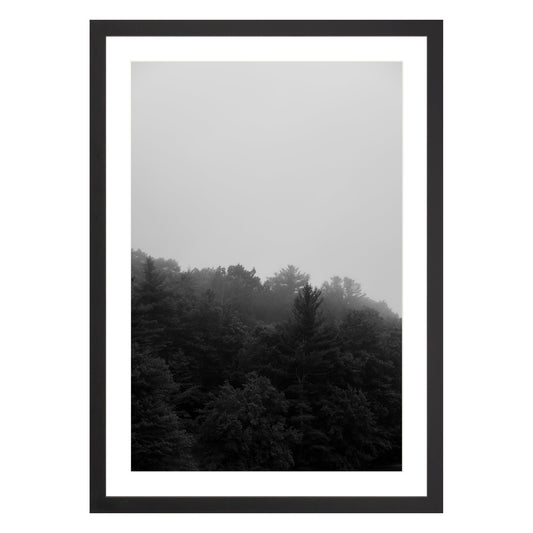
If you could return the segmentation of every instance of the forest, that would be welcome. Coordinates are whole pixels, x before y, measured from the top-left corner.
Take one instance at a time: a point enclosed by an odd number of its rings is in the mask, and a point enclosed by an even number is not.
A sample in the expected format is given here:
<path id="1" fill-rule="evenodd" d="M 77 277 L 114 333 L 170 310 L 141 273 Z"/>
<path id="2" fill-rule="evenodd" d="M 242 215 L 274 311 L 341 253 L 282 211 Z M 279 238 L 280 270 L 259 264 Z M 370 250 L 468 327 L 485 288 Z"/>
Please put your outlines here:
<path id="1" fill-rule="evenodd" d="M 319 287 L 312 286 L 310 276 L 291 264 L 264 281 L 240 264 L 225 267 L 182 270 L 174 259 L 152 258 L 140 250 L 132 250 L 132 471 L 190 470 L 270 471 L 401 470 L 401 379 L 402 319 L 383 302 L 377 302 L 365 295 L 360 285 L 348 277 L 334 277 Z"/>

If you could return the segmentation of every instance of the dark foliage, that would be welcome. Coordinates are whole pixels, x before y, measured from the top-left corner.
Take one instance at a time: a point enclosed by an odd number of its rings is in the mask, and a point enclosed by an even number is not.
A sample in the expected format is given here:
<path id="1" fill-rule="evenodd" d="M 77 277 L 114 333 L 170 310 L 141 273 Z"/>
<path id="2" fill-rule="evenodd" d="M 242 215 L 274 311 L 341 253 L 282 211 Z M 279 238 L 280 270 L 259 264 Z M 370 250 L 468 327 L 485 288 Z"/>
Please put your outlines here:
<path id="1" fill-rule="evenodd" d="M 311 286 L 309 276 L 290 264 L 263 283 L 254 271 L 240 265 L 182 272 L 175 260 L 153 259 L 139 250 L 132 252 L 132 470 L 374 470 L 397 468 L 401 465 L 401 320 L 382 302 L 376 302 L 367 297 L 352 279 L 335 277 L 319 289 Z"/>

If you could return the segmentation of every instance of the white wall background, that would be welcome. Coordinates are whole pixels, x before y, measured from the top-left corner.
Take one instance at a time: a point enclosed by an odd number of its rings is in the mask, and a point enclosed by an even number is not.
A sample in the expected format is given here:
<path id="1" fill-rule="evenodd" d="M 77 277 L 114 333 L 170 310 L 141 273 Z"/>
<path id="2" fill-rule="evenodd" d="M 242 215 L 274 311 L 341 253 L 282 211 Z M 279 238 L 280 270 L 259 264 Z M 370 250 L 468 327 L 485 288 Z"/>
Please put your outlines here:
<path id="1" fill-rule="evenodd" d="M 0 36 L 0 119 L 2 155 L 0 162 L 0 227 L 2 231 L 1 291 L 0 296 L 2 352 L 0 378 L 1 434 L 0 445 L 1 521 L 4 531 L 105 532 L 125 531 L 134 532 L 163 529 L 270 532 L 274 529 L 320 531 L 333 527 L 371 532 L 437 532 L 483 530 L 525 531 L 531 529 L 531 377 L 533 369 L 531 344 L 533 195 L 532 128 L 533 121 L 531 53 L 533 49 L 527 1 L 428 0 L 380 1 L 201 1 L 70 1 L 20 2 L 2 5 Z M 445 513 L 441 515 L 224 515 L 89 515 L 88 510 L 88 416 L 89 412 L 88 361 L 88 292 L 89 18 L 359 18 L 445 18 Z"/>

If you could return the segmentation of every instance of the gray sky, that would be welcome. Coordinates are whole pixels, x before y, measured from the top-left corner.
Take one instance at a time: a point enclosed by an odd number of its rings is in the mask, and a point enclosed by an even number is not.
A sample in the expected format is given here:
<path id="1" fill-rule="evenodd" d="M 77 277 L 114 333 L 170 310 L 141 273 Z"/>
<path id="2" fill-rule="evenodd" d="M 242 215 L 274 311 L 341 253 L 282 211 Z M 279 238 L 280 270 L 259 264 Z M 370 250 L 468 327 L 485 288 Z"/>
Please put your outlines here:
<path id="1" fill-rule="evenodd" d="M 174 258 L 183 268 L 241 264 L 248 268 L 255 267 L 263 280 L 289 263 L 310 274 L 315 286 L 335 275 L 350 277 L 361 283 L 364 291 L 372 298 L 385 301 L 401 315 L 402 201 L 401 153 L 402 149 L 402 63 L 343 62 L 339 63 L 267 63 L 171 63 L 132 63 L 132 246 L 155 256 Z"/>

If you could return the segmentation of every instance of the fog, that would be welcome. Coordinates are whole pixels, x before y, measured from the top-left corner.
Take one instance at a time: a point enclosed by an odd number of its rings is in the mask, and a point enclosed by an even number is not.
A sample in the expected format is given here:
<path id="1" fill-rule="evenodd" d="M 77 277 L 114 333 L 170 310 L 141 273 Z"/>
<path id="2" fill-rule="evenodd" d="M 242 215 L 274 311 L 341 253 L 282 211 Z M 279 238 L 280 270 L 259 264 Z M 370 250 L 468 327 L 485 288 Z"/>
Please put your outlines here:
<path id="1" fill-rule="evenodd" d="M 247 268 L 254 267 L 263 279 L 291 263 L 310 274 L 312 283 L 319 286 L 333 275 L 353 277 L 371 298 L 386 301 L 393 310 L 401 314 L 402 286 L 402 63 L 343 62 L 335 63 L 202 63 L 132 63 L 132 246 L 157 257 L 175 258 L 184 269 L 241 263 Z"/>

